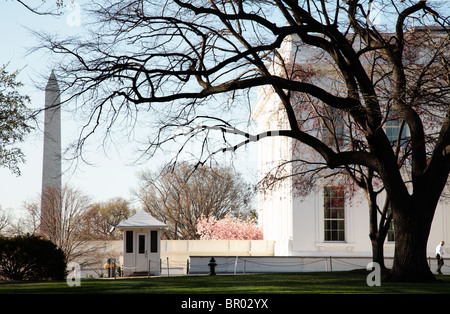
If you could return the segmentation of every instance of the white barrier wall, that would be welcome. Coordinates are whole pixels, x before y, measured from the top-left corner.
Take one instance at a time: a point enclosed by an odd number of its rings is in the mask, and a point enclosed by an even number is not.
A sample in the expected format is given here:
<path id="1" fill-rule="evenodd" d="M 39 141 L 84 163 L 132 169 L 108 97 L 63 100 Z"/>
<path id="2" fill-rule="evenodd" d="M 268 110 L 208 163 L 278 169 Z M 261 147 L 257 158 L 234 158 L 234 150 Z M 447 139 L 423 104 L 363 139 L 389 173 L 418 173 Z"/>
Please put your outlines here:
<path id="1" fill-rule="evenodd" d="M 271 273 L 294 272 L 311 272 L 334 271 L 345 271 L 357 269 L 366 269 L 367 265 L 371 262 L 371 258 L 367 257 L 356 258 L 342 257 L 315 257 L 309 256 L 305 257 L 283 256 L 285 257 L 269 256 L 265 257 L 249 256 L 231 256 L 225 257 L 219 256 L 214 258 L 217 265 L 215 268 L 216 273 L 234 273 L 238 274 L 255 273 Z M 201 256 L 191 256 L 189 274 L 206 274 L 210 272 L 209 264 L 211 257 Z M 390 268 L 392 264 L 392 259 L 385 259 L 385 263 Z"/>
<path id="2" fill-rule="evenodd" d="M 232 255 L 247 256 L 273 256 L 274 250 L 274 241 L 258 240 L 161 240 L 161 253 L 174 256 L 177 255 L 185 255 L 187 259 L 191 255 L 210 255 L 212 254 L 226 256 Z"/>
<path id="3" fill-rule="evenodd" d="M 327 257 L 319 256 L 265 256 L 213 256 L 217 265 L 214 271 L 219 274 L 228 273 L 242 274 L 255 273 L 271 273 L 294 272 L 311 272 L 348 271 L 362 269 L 367 269 L 368 264 L 372 262 L 371 257 L 341 257 L 331 256 Z M 201 256 L 191 256 L 189 274 L 207 274 L 211 271 L 209 265 L 211 257 Z M 436 260 L 432 255 L 428 259 L 428 264 L 432 272 L 436 274 L 436 269 L 437 265 Z M 385 258 L 385 264 L 387 268 L 392 268 L 393 258 Z M 442 272 L 446 274 L 450 273 L 450 267 L 444 264 Z"/>
<path id="4" fill-rule="evenodd" d="M 205 256 L 211 258 L 211 256 L 274 256 L 274 241 L 260 240 L 161 240 L 161 258 L 162 266 L 172 269 L 172 273 L 178 273 L 181 271 L 185 273 L 191 256 Z"/>

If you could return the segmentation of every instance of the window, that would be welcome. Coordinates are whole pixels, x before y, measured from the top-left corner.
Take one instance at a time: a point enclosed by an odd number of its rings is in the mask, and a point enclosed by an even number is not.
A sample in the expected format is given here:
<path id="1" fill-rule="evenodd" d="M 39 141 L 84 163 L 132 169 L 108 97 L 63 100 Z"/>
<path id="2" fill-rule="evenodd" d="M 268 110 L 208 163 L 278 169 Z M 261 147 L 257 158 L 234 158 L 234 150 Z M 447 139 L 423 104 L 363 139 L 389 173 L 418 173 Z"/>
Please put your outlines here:
<path id="1" fill-rule="evenodd" d="M 392 218 L 389 225 L 389 228 L 387 234 L 387 241 L 390 242 L 395 242 L 394 222 Z M 391 208 L 389 205 L 388 215 L 391 214 Z"/>
<path id="2" fill-rule="evenodd" d="M 400 119 L 395 119 L 394 117 L 394 119 L 387 121 L 385 127 L 386 135 L 391 143 L 393 144 L 391 145 L 396 145 L 398 140 L 400 140 L 400 146 L 404 145 L 406 141 L 406 125 L 403 126 L 402 132 L 399 139 L 399 134 L 401 127 L 402 123 Z"/>
<path id="3" fill-rule="evenodd" d="M 125 238 L 126 236 L 126 253 L 133 253 L 133 231 L 126 231 Z"/>
<path id="4" fill-rule="evenodd" d="M 145 235 L 139 235 L 138 238 L 138 253 L 140 254 L 144 254 L 145 252 Z"/>
<path id="5" fill-rule="evenodd" d="M 387 241 L 390 242 L 395 242 L 395 235 L 394 228 L 394 224 L 393 220 L 391 220 L 388 231 L 387 237 Z"/>
<path id="6" fill-rule="evenodd" d="M 150 251 L 153 253 L 158 252 L 158 236 L 157 231 L 151 231 L 151 241 L 150 245 L 151 245 Z"/>
<path id="7" fill-rule="evenodd" d="M 329 126 L 322 125 L 321 131 L 322 133 L 322 140 L 326 145 L 331 146 L 342 146 L 344 143 L 344 121 L 342 117 L 338 116 L 335 116 L 332 121 L 328 121 Z"/>
<path id="8" fill-rule="evenodd" d="M 324 241 L 336 241 L 341 242 L 345 241 L 345 193 L 343 187 L 324 187 Z"/>

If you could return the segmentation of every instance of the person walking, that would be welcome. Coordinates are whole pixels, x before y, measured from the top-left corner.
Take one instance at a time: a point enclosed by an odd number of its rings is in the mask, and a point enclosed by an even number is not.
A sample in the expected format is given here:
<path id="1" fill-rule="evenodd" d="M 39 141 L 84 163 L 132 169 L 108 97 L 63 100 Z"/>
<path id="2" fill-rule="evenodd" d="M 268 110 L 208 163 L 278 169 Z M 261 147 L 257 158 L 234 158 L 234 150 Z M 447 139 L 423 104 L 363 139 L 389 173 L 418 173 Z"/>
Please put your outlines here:
<path id="1" fill-rule="evenodd" d="M 442 241 L 437 245 L 436 250 L 437 268 L 437 270 L 438 274 L 442 274 L 441 269 L 444 264 L 444 258 L 443 260 L 444 251 L 443 247 L 445 243 L 446 242 Z"/>

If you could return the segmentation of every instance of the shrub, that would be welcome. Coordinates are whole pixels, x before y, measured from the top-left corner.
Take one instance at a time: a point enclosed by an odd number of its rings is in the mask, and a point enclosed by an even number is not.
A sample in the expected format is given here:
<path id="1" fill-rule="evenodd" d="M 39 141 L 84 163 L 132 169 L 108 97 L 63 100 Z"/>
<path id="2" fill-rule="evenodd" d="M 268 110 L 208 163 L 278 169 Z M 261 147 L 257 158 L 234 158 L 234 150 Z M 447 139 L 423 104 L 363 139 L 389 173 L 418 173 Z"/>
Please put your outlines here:
<path id="1" fill-rule="evenodd" d="M 18 236 L 9 238 L 5 237 L 0 237 L 0 276 L 13 280 L 43 280 L 48 279 L 61 280 L 66 277 L 66 268 L 67 264 L 64 252 L 56 246 L 53 242 L 41 238 L 37 236 L 28 235 L 24 236 Z"/>

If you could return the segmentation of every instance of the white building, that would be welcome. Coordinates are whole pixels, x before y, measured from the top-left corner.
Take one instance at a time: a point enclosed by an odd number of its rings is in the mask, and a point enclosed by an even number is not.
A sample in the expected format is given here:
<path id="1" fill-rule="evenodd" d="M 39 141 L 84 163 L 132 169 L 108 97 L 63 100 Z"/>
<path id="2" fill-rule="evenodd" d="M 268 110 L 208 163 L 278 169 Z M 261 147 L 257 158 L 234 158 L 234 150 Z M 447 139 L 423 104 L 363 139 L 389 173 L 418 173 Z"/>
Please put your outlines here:
<path id="1" fill-rule="evenodd" d="M 369 237 L 369 213 L 367 199 L 361 190 L 351 197 L 346 196 L 346 192 L 340 193 L 333 189 L 333 183 L 324 177 L 316 179 L 311 191 L 304 191 L 295 187 L 296 183 L 295 178 L 291 177 L 297 164 L 288 162 L 314 153 L 303 144 L 297 142 L 291 138 L 278 136 L 268 136 L 258 141 L 258 157 L 259 181 L 272 171 L 273 175 L 286 178 L 258 195 L 259 220 L 264 232 L 264 239 L 275 241 L 274 255 L 279 256 L 325 256 L 372 257 L 372 249 Z M 280 130 L 288 126 L 280 100 L 270 87 L 263 87 L 259 89 L 257 100 L 252 110 L 252 119 L 258 123 L 258 133 Z M 320 84 L 338 84 L 329 75 L 333 69 L 323 57 L 320 62 L 313 61 L 318 51 L 292 39 L 286 40 L 280 49 L 280 53 L 284 58 L 284 64 L 292 63 L 299 64 L 306 68 L 314 69 L 317 80 L 321 80 Z M 450 221 L 450 206 L 442 200 L 437 207 L 428 243 L 427 255 L 434 258 L 436 245 L 442 240 L 450 244 L 448 228 Z M 386 241 L 384 249 L 385 257 L 393 257 L 395 243 L 390 235 Z M 281 67 L 275 60 L 271 71 L 280 71 Z M 343 198 L 338 208 L 331 204 L 338 198 Z M 386 124 L 390 127 L 397 128 L 398 135 L 398 126 Z M 310 126 L 320 132 L 320 127 Z M 335 215 L 327 215 L 332 209 Z"/>

